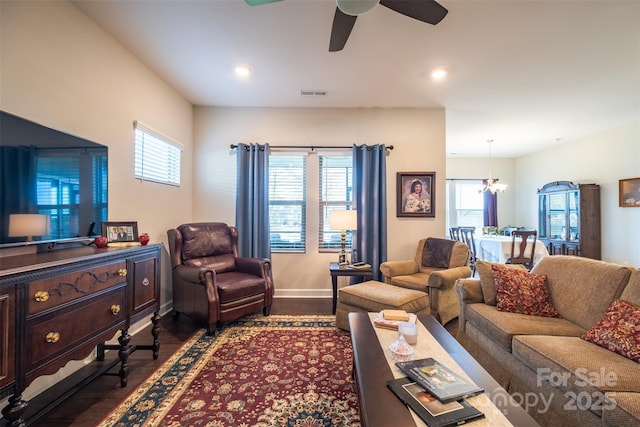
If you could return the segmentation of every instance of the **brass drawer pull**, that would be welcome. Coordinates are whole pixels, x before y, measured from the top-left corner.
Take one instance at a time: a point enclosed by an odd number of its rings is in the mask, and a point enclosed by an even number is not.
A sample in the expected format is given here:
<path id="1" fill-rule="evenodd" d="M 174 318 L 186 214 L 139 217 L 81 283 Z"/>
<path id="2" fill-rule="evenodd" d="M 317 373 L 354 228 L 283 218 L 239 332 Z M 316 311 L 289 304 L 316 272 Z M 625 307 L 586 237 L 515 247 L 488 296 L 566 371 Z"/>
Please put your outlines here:
<path id="1" fill-rule="evenodd" d="M 119 269 L 117 272 L 118 275 L 123 277 L 127 275 L 127 270 L 123 268 L 124 269 Z"/>
<path id="2" fill-rule="evenodd" d="M 49 293 L 46 291 L 37 291 L 34 296 L 34 300 L 38 302 L 44 302 L 48 300 L 49 298 Z"/>
<path id="3" fill-rule="evenodd" d="M 56 332 L 49 332 L 46 336 L 46 342 L 49 343 L 56 343 L 59 341 L 60 337 L 60 333 Z"/>
<path id="4" fill-rule="evenodd" d="M 144 286 L 148 286 L 150 283 L 149 279 L 145 277 L 142 281 L 142 285 Z"/>
<path id="5" fill-rule="evenodd" d="M 113 315 L 117 315 L 120 311 L 122 306 L 115 304 L 111 306 L 111 311 Z"/>

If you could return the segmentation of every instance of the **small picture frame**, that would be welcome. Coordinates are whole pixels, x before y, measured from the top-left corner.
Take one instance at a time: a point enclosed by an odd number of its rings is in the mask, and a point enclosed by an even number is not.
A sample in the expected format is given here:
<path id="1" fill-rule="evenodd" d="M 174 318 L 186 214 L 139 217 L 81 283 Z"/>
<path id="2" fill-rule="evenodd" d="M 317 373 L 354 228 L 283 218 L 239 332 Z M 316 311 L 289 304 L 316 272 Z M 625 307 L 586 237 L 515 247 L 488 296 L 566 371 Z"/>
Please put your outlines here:
<path id="1" fill-rule="evenodd" d="M 138 242 L 138 227 L 137 222 L 125 221 L 120 222 L 102 222 L 102 236 L 107 238 L 108 243 L 123 243 Z"/>
<path id="2" fill-rule="evenodd" d="M 619 180 L 619 207 L 640 207 L 640 177 L 638 178 L 623 179 Z"/>
<path id="3" fill-rule="evenodd" d="M 435 217 L 435 172 L 397 172 L 397 217 Z"/>

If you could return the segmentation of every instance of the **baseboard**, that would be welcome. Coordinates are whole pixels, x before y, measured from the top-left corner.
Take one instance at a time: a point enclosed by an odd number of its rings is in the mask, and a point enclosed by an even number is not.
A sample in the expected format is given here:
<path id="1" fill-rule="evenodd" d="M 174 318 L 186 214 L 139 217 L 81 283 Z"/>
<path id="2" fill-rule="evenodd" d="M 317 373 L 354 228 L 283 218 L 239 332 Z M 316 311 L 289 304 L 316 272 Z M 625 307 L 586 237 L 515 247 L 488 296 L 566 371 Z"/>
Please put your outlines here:
<path id="1" fill-rule="evenodd" d="M 275 298 L 332 298 L 332 289 L 276 289 L 274 295 Z"/>

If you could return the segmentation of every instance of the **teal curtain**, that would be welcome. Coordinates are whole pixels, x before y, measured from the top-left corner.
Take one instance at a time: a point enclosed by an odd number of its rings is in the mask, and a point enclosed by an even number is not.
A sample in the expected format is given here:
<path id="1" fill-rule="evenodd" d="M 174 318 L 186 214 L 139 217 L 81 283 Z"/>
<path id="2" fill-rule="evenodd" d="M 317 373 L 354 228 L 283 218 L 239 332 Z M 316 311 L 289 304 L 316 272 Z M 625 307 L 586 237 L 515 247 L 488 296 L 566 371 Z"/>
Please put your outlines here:
<path id="1" fill-rule="evenodd" d="M 236 199 L 236 226 L 238 230 L 238 246 L 239 256 L 246 257 L 252 257 L 271 258 L 271 254 L 269 238 L 269 148 L 268 144 L 237 144 L 237 176 Z"/>
<path id="2" fill-rule="evenodd" d="M 374 280 L 381 280 L 379 265 L 387 259 L 387 220 L 386 173 L 386 159 L 387 151 L 385 145 L 354 145 L 352 149 L 353 163 L 353 194 L 355 207 L 358 212 L 358 227 L 353 240 L 359 259 L 372 265 Z"/>

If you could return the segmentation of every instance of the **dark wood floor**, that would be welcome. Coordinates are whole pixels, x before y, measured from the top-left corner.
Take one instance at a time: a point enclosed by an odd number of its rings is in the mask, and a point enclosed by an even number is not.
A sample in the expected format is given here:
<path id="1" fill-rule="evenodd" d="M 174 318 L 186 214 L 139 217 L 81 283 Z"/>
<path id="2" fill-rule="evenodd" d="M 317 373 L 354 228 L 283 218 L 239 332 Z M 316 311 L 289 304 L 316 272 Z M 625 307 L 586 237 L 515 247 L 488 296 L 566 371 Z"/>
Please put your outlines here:
<path id="1" fill-rule="evenodd" d="M 123 400 L 127 397 L 130 392 L 152 373 L 187 339 L 200 327 L 183 316 L 176 322 L 171 315 L 167 314 L 160 320 L 160 354 L 157 360 L 152 359 L 150 352 L 142 350 L 133 353 L 129 359 L 129 368 L 128 385 L 124 388 L 120 387 L 119 380 L 116 376 L 104 375 L 99 377 L 74 394 L 47 414 L 45 418 L 35 423 L 27 422 L 31 425 L 39 427 L 53 427 L 64 426 L 87 427 L 92 426 L 99 421 Z M 271 313 L 283 315 L 316 314 L 331 315 L 331 299 L 303 299 L 275 298 Z M 134 335 L 131 344 L 149 344 L 150 329 L 148 328 Z M 458 320 L 454 320 L 447 325 L 448 329 L 455 328 Z M 113 368 L 111 372 L 117 372 L 117 368 Z"/>

